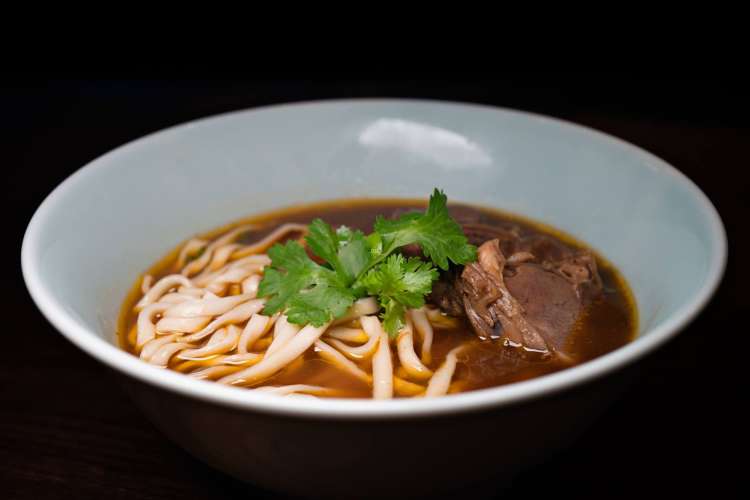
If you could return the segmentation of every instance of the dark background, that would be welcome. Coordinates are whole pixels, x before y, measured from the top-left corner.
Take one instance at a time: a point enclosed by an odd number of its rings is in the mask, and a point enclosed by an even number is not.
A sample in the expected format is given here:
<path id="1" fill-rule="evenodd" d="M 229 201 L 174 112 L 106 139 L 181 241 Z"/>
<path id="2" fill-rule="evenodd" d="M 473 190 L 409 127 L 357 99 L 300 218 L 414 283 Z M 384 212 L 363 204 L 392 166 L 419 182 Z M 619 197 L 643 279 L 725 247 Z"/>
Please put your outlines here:
<path id="1" fill-rule="evenodd" d="M 350 77 L 278 80 L 245 76 L 210 80 L 136 80 L 5 75 L 0 83 L 0 161 L 4 182 L 4 219 L 10 227 L 2 245 L 9 268 L 2 273 L 4 330 L 0 336 L 3 356 L 0 365 L 0 497 L 16 499 L 65 498 L 277 498 L 212 471 L 166 440 L 130 403 L 110 373 L 68 343 L 41 316 L 27 294 L 19 269 L 22 234 L 36 207 L 55 186 L 79 167 L 116 146 L 167 126 L 224 111 L 283 102 L 340 97 L 415 97 L 465 101 L 511 107 L 548 114 L 600 129 L 649 150 L 684 172 L 709 196 L 721 214 L 729 234 L 729 263 L 721 288 L 703 314 L 678 337 L 643 363 L 640 380 L 571 448 L 522 475 L 502 495 L 504 499 L 534 493 L 571 493 L 577 498 L 625 496 L 710 494 L 719 498 L 738 495 L 747 464 L 746 380 L 748 297 L 742 286 L 750 277 L 742 262 L 749 256 L 747 210 L 750 193 L 747 173 L 750 141 L 748 79 L 729 74 L 696 79 L 697 72 L 668 78 L 619 74 L 525 74 L 509 76 L 468 76 L 460 80 L 429 75 L 403 80 L 354 79 Z"/>

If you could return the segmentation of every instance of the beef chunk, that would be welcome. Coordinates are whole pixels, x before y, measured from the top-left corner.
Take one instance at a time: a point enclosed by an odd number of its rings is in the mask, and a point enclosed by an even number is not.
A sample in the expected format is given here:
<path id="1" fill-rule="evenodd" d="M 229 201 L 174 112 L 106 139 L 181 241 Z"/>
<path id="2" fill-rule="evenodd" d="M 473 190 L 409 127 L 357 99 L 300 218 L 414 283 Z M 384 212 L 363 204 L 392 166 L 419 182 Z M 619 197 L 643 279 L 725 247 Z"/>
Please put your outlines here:
<path id="1" fill-rule="evenodd" d="M 595 258 L 590 252 L 571 248 L 553 237 L 540 234 L 533 235 L 517 239 L 509 246 L 508 251 L 515 252 L 525 252 L 534 255 L 534 261 L 539 263 L 544 270 L 552 272 L 560 276 L 573 287 L 578 297 L 584 305 L 589 303 L 602 291 L 602 284 L 597 269 Z"/>
<path id="2" fill-rule="evenodd" d="M 477 262 L 466 265 L 461 275 L 460 286 L 466 315 L 478 336 L 483 339 L 503 339 L 511 345 L 522 347 L 526 350 L 544 354 L 550 352 L 547 343 L 536 327 L 529 322 L 525 316 L 523 307 L 511 294 L 505 285 L 503 273 L 506 261 L 500 249 L 499 240 L 493 239 L 479 246 Z"/>
<path id="3" fill-rule="evenodd" d="M 570 247 L 557 238 L 531 230 L 511 221 L 500 221 L 486 213 L 469 206 L 454 205 L 449 208 L 452 216 L 461 225 L 469 242 L 479 247 L 477 262 L 464 267 L 454 266 L 442 273 L 426 300 L 450 315 L 467 317 L 479 338 L 502 340 L 506 345 L 518 347 L 518 351 L 524 355 L 553 355 L 563 362 L 570 362 L 570 355 L 565 352 L 568 341 L 585 309 L 603 291 L 594 256 L 590 252 Z M 420 248 L 415 244 L 402 250 L 409 256 L 422 256 Z M 398 210 L 393 216 L 398 216 L 409 210 Z"/>
<path id="4" fill-rule="evenodd" d="M 544 270 L 540 265 L 533 263 L 524 263 L 517 267 L 514 274 L 506 278 L 505 283 L 510 293 L 518 302 L 523 309 L 525 318 L 534 325 L 547 342 L 548 346 L 557 351 L 564 350 L 567 338 L 582 311 L 583 304 L 579 299 L 573 287 L 563 278 L 557 274 Z"/>
<path id="5" fill-rule="evenodd" d="M 428 299 L 448 314 L 467 317 L 480 339 L 501 339 L 508 345 L 520 347 L 524 352 L 555 356 L 564 361 L 570 361 L 570 355 L 566 351 L 567 342 L 586 306 L 601 293 L 602 287 L 595 260 L 590 252 L 574 249 L 549 236 L 537 234 L 521 236 L 511 229 L 500 237 L 482 243 L 479 249 L 477 262 L 443 274 Z"/>

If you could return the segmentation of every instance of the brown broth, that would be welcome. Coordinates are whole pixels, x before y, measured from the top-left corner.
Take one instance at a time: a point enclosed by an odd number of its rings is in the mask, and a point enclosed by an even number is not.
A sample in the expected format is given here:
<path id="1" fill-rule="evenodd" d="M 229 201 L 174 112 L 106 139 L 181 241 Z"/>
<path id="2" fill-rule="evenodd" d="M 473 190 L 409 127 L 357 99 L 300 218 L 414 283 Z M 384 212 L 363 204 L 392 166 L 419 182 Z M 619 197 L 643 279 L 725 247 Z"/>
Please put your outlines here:
<path id="1" fill-rule="evenodd" d="M 434 370 L 441 365 L 450 350 L 463 343 L 471 344 L 460 355 L 450 392 L 459 392 L 501 385 L 524 380 L 561 370 L 566 367 L 550 361 L 528 361 L 516 356 L 498 343 L 479 341 L 465 319 L 454 319 L 456 326 L 448 329 L 435 328 L 432 359 L 428 367 Z M 601 255 L 595 253 L 604 288 L 603 296 L 588 307 L 570 338 L 570 346 L 577 354 L 579 363 L 598 357 L 631 341 L 637 332 L 637 312 L 632 295 L 623 278 Z M 253 223 L 264 226 L 260 230 L 249 233 L 238 242 L 249 243 L 260 239 L 280 224 L 288 222 L 308 223 L 317 216 L 334 226 L 343 225 L 369 232 L 376 215 L 389 215 L 400 209 L 422 209 L 426 202 L 417 200 L 357 199 L 336 201 L 293 207 L 248 218 L 201 236 L 207 239 L 213 238 L 241 223 Z M 263 383 L 263 385 L 308 384 L 336 388 L 340 396 L 347 397 L 370 398 L 372 390 L 366 384 L 325 361 L 309 350 L 300 361 L 295 362 Z M 548 234 L 575 248 L 587 248 L 568 235 L 548 226 L 514 215 L 482 207 L 454 204 L 449 207 L 454 215 L 466 211 L 480 214 L 481 222 L 487 224 L 514 223 L 526 231 Z M 140 296 L 140 278 L 126 299 L 118 321 L 118 336 L 121 347 L 134 354 L 134 345 L 128 334 L 132 337 L 137 317 L 132 308 Z M 156 280 L 171 272 L 178 253 L 178 248 L 147 270 Z M 370 372 L 370 360 L 357 363 L 366 371 Z M 171 368 L 180 363 L 171 363 Z"/>

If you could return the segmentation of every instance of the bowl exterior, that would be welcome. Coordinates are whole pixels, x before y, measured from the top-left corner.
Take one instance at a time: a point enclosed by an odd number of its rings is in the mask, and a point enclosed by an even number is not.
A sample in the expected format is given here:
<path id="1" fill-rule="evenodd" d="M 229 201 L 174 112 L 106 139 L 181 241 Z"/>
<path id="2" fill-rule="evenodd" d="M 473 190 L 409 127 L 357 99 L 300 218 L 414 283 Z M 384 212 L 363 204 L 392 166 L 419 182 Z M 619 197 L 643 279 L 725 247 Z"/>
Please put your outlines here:
<path id="1" fill-rule="evenodd" d="M 299 418 L 232 408 L 182 396 L 123 376 L 121 381 L 128 393 L 150 420 L 174 442 L 202 461 L 241 480 L 281 493 L 324 498 L 407 498 L 450 494 L 465 498 L 468 491 L 497 491 L 521 469 L 542 461 L 574 441 L 616 398 L 637 372 L 636 365 L 575 389 L 521 404 L 483 411 L 436 417 L 360 420 L 329 418 Z"/>

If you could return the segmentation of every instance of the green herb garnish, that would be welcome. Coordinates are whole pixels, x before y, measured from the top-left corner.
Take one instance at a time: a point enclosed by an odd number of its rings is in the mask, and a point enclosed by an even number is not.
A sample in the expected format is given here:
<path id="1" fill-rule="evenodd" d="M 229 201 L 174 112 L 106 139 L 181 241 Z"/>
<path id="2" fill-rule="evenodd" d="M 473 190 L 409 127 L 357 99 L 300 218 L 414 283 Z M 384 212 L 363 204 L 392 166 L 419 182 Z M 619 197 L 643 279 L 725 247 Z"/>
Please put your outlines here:
<path id="1" fill-rule="evenodd" d="M 433 281 L 438 278 L 438 273 L 431 263 L 414 257 L 407 260 L 402 254 L 392 254 L 381 264 L 371 269 L 362 277 L 361 282 L 369 295 L 378 297 L 379 303 L 384 310 L 382 316 L 384 328 L 391 334 L 399 331 L 404 325 L 405 312 L 407 308 L 418 308 L 424 306 L 424 297 L 431 292 Z"/>
<path id="2" fill-rule="evenodd" d="M 310 224 L 306 242 L 311 251 L 326 263 L 322 265 L 312 260 L 302 246 L 295 241 L 274 245 L 268 252 L 272 262 L 259 286 L 259 297 L 269 297 L 263 312 L 271 314 L 284 310 L 292 323 L 319 326 L 343 315 L 356 299 L 369 295 L 376 297 L 383 309 L 381 316 L 386 331 L 393 336 L 403 327 L 406 309 L 424 306 L 424 297 L 431 292 L 432 284 L 438 277 L 437 267 L 447 270 L 450 262 L 463 265 L 476 259 L 476 248 L 469 244 L 460 226 L 448 215 L 446 195 L 435 188 L 426 213 L 410 212 L 394 220 L 377 217 L 374 226 L 374 232 L 366 236 L 362 232 L 343 227 L 336 230 L 320 219 L 316 219 Z M 396 252 L 405 245 L 418 244 L 429 261 L 414 257 L 408 259 Z"/>

